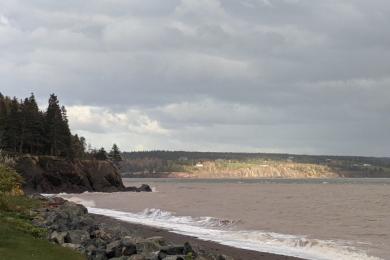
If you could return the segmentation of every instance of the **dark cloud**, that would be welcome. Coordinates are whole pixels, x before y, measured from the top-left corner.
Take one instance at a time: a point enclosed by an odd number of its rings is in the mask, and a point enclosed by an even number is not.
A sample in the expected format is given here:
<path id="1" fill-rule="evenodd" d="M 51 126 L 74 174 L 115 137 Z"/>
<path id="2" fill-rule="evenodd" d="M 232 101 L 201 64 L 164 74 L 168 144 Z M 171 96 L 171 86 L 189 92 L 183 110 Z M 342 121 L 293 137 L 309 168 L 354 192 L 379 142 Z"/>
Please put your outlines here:
<path id="1" fill-rule="evenodd" d="M 97 145 L 107 145 L 116 140 L 122 143 L 126 150 L 137 148 L 153 148 L 199 150 L 272 151 L 284 152 L 377 155 L 390 155 L 389 149 L 390 75 L 390 16 L 390 4 L 383 0 L 329 1 L 295 0 L 172 0 L 158 2 L 149 0 L 79 1 L 54 2 L 47 0 L 3 0 L 0 4 L 0 81 L 2 93 L 23 97 L 33 91 L 43 105 L 50 92 L 55 92 L 68 107 L 73 129 L 83 134 Z"/>

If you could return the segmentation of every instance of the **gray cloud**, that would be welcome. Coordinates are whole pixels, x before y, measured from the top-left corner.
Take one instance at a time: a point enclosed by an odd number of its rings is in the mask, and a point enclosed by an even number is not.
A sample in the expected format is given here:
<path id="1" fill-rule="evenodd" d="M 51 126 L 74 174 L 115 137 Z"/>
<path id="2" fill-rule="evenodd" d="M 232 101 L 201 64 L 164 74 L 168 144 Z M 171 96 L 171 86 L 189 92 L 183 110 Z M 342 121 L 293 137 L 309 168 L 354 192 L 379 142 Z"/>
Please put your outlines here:
<path id="1" fill-rule="evenodd" d="M 390 4 L 383 0 L 335 0 L 323 1 L 301 0 L 171 0 L 158 2 L 149 0 L 79 1 L 56 2 L 45 0 L 2 0 L 0 6 L 0 90 L 6 94 L 22 97 L 33 91 L 43 105 L 50 92 L 55 92 L 69 108 L 73 130 L 82 133 L 97 146 L 119 141 L 125 150 L 145 148 L 200 150 L 267 151 L 308 153 L 379 155 L 390 156 L 389 122 L 390 100 L 390 24 Z"/>

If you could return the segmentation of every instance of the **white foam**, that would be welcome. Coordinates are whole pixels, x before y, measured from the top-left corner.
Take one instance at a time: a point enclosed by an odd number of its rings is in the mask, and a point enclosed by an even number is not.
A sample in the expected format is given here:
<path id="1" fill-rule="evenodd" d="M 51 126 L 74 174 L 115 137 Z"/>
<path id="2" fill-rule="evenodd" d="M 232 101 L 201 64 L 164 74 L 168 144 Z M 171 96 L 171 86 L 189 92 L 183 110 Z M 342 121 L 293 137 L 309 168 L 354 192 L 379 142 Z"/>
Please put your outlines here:
<path id="1" fill-rule="evenodd" d="M 92 207 L 96 206 L 95 202 L 92 200 L 85 200 L 78 197 L 71 197 L 69 198 L 63 198 L 65 199 L 72 202 L 83 205 L 88 208 L 88 207 Z"/>
<path id="2" fill-rule="evenodd" d="M 53 197 L 60 197 L 64 199 L 75 203 L 80 204 L 86 207 L 92 207 L 96 206 L 95 202 L 92 200 L 88 200 L 82 199 L 78 197 L 75 196 L 71 197 L 63 197 L 70 194 L 64 193 L 52 194 L 48 194 L 42 193 L 41 195 L 48 198 Z"/>
<path id="3" fill-rule="evenodd" d="M 380 258 L 369 256 L 363 251 L 355 248 L 349 242 L 311 239 L 304 236 L 288 235 L 259 231 L 237 231 L 227 227 L 234 225 L 235 221 L 222 220 L 210 217 L 203 217 L 195 218 L 188 216 L 176 216 L 172 213 L 158 209 L 147 209 L 142 212 L 136 213 L 132 213 L 113 210 L 96 208 L 86 205 L 90 213 L 103 215 L 124 221 L 167 229 L 173 232 L 186 235 L 198 237 L 199 239 L 213 241 L 222 244 L 239 248 L 284 255 L 299 257 L 312 260 L 332 260 L 336 259 L 349 260 L 379 260 Z"/>
<path id="4" fill-rule="evenodd" d="M 65 193 L 63 192 L 61 193 L 52 194 L 48 193 L 41 193 L 42 196 L 49 197 L 60 197 L 66 195 L 68 195 L 68 193 Z"/>

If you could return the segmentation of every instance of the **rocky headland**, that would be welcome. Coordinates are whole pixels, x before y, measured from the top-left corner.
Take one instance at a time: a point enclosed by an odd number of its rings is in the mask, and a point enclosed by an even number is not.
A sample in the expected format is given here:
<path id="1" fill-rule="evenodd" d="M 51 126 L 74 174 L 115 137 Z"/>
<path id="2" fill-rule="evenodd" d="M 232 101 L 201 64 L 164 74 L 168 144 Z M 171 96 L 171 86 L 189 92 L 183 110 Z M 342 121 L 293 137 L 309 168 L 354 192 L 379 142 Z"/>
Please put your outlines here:
<path id="1" fill-rule="evenodd" d="M 124 187 L 121 176 L 118 171 L 117 167 L 110 161 L 89 160 L 69 160 L 62 158 L 50 156 L 32 156 L 24 155 L 16 160 L 15 169 L 24 178 L 23 189 L 26 193 L 58 193 L 62 192 L 71 193 L 79 193 L 87 191 L 92 192 L 106 192 L 129 191 L 139 192 L 142 191 L 152 191 L 148 185 L 143 185 L 140 187 Z"/>

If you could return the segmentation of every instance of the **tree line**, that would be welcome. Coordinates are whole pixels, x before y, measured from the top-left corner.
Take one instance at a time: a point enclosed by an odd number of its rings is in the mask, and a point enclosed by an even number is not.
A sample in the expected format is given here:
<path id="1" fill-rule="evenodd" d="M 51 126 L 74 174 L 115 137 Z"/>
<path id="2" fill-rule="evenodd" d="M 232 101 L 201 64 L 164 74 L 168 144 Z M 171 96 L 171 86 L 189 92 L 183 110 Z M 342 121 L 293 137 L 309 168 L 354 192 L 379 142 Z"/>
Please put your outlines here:
<path id="1" fill-rule="evenodd" d="M 27 98 L 19 100 L 15 97 L 11 98 L 0 93 L 0 149 L 8 152 L 21 154 L 26 153 L 34 155 L 47 155 L 71 158 L 94 158 L 104 160 L 109 158 L 115 161 L 121 160 L 118 146 L 115 143 L 110 153 L 106 153 L 104 148 L 97 150 L 94 149 L 86 150 L 86 139 L 77 135 L 73 135 L 70 130 L 65 106 L 61 106 L 56 94 L 50 94 L 46 111 L 40 111 L 33 93 Z"/>

